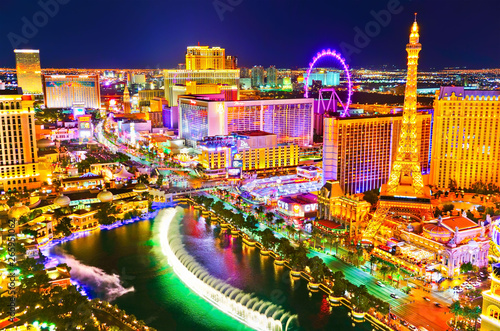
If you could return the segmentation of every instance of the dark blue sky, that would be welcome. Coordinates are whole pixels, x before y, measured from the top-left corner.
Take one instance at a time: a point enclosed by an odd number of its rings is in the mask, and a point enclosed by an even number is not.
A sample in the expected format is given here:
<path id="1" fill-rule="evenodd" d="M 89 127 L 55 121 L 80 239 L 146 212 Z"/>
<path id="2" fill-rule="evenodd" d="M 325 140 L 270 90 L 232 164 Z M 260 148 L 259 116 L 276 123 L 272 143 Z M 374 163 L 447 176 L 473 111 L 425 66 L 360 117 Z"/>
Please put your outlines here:
<path id="1" fill-rule="evenodd" d="M 405 49 L 414 12 L 418 12 L 423 48 L 421 55 L 421 68 L 440 68 L 455 66 L 475 68 L 500 68 L 500 40 L 498 11 L 500 7 L 498 0 L 316 0 L 0 0 L 1 21 L 0 52 L 0 67 L 14 67 L 13 38 L 20 37 L 17 48 L 36 48 L 41 50 L 42 67 L 121 68 L 171 68 L 184 61 L 185 46 L 198 44 L 226 47 L 226 53 L 238 56 L 240 66 L 273 65 L 292 68 L 307 66 L 312 56 L 323 47 L 353 52 L 349 59 L 350 65 L 356 67 L 387 64 L 403 68 L 407 62 Z M 385 10 L 392 5 L 389 23 L 384 27 L 369 22 L 375 21 L 371 11 Z M 43 16 L 39 2 L 63 2 L 54 17 Z M 364 30 L 371 27 L 369 40 L 355 42 L 355 27 Z M 30 24 L 37 20 L 40 26 L 36 32 L 23 33 L 23 16 Z"/>

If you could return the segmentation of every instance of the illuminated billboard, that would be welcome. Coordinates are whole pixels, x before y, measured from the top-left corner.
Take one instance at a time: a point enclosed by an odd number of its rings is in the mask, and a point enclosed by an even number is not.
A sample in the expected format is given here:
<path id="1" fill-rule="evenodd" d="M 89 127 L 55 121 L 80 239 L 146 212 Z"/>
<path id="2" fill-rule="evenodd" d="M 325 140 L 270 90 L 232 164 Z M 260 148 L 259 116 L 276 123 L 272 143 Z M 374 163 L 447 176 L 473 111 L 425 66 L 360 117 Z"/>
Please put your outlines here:
<path id="1" fill-rule="evenodd" d="M 91 139 L 93 131 L 92 129 L 91 116 L 87 115 L 83 115 L 85 116 L 79 116 L 78 119 L 78 126 L 79 136 L 80 140 L 87 139 Z"/>
<path id="2" fill-rule="evenodd" d="M 241 168 L 228 168 L 227 171 L 227 179 L 241 179 L 241 173 L 242 175 Z"/>
<path id="3" fill-rule="evenodd" d="M 65 87 L 89 87 L 94 88 L 95 86 L 95 82 L 91 81 L 69 81 L 63 80 L 65 81 L 46 81 L 46 87 L 54 87 L 58 88 Z"/>
<path id="4" fill-rule="evenodd" d="M 235 168 L 241 168 L 243 167 L 243 163 L 242 156 L 240 153 L 235 153 L 237 154 L 234 154 L 232 162 L 232 167 Z"/>

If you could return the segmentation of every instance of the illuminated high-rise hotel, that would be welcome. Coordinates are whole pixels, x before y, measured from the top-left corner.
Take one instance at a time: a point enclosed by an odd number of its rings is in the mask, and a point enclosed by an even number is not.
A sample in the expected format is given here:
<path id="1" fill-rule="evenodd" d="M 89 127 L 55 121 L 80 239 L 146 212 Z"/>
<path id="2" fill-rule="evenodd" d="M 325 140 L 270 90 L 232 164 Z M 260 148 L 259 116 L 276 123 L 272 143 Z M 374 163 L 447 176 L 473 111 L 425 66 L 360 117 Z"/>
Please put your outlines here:
<path id="1" fill-rule="evenodd" d="M 225 56 L 225 49 L 218 47 L 198 46 L 187 46 L 185 69 L 173 70 L 164 70 L 164 81 L 165 97 L 170 107 L 176 107 L 178 104 L 178 98 L 180 95 L 193 94 L 215 94 L 224 93 L 226 100 L 237 100 L 239 96 L 240 78 L 240 72 L 237 68 L 237 60 L 235 56 Z"/>
<path id="2" fill-rule="evenodd" d="M 209 136 L 227 135 L 239 131 L 263 131 L 276 134 L 278 143 L 293 143 L 300 146 L 306 146 L 312 143 L 313 130 L 312 126 L 313 110 L 313 99 L 284 99 L 229 101 L 224 101 L 223 95 L 211 97 L 184 96 L 179 98 L 179 134 L 189 145 L 194 146 L 197 141 Z"/>
<path id="3" fill-rule="evenodd" d="M 42 94 L 42 84 L 40 60 L 39 50 L 23 49 L 16 49 L 14 51 L 16 59 L 16 65 L 17 79 L 18 87 L 22 88 L 24 94 Z"/>
<path id="4" fill-rule="evenodd" d="M 330 117 L 324 118 L 323 153 L 323 161 L 324 179 L 329 180 L 339 181 L 340 186 L 345 194 L 359 193 L 379 188 L 388 181 L 391 170 L 391 165 L 396 155 L 399 143 L 402 124 L 402 114 L 388 114 L 373 116 Z M 430 164 L 431 114 L 421 112 L 417 116 L 417 136 L 420 164 L 424 174 L 429 172 Z"/>
<path id="5" fill-rule="evenodd" d="M 476 182 L 481 181 L 486 184 L 492 183 L 500 186 L 500 135 L 500 91 L 487 91 L 467 90 L 462 87 L 447 86 L 440 89 L 436 96 L 434 103 L 433 147 L 432 154 L 430 183 L 439 188 L 448 188 L 451 180 L 456 181 L 456 187 L 469 188 Z"/>
<path id="6" fill-rule="evenodd" d="M 221 70 L 226 69 L 226 62 L 225 49 L 219 47 L 199 46 L 188 46 L 186 54 L 186 70 L 201 70 L 210 69 Z"/>
<path id="7" fill-rule="evenodd" d="M 43 75 L 45 102 L 46 107 L 51 108 L 68 108 L 77 105 L 88 108 L 99 109 L 100 107 L 100 100 L 99 75 Z"/>
<path id="8" fill-rule="evenodd" d="M 180 95 L 193 94 L 216 94 L 221 92 L 226 94 L 226 100 L 237 100 L 239 93 L 239 69 L 228 69 L 226 70 L 164 70 L 165 97 L 169 106 L 177 106 L 178 98 Z M 196 85 L 195 92 L 191 93 L 192 89 L 189 85 L 194 83 Z"/>
<path id="9" fill-rule="evenodd" d="M 4 90 L 0 92 L 0 167 L 0 191 L 4 191 L 15 190 L 20 191 L 38 188 L 40 184 L 38 169 L 38 152 L 36 142 L 34 111 L 33 105 L 34 101 L 33 96 L 29 95 L 22 95 L 19 90 L 16 92 Z"/>

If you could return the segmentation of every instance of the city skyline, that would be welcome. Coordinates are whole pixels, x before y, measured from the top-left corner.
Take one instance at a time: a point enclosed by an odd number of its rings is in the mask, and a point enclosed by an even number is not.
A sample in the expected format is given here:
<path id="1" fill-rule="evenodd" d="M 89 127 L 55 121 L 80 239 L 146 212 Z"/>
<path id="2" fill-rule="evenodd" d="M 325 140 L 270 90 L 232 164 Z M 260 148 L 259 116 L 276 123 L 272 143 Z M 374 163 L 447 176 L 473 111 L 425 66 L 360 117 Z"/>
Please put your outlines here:
<path id="1" fill-rule="evenodd" d="M 200 44 L 226 48 L 226 53 L 238 57 L 239 66 L 245 67 L 274 65 L 278 68 L 305 68 L 317 49 L 330 48 L 341 52 L 352 67 L 393 65 L 398 68 L 404 68 L 404 52 L 387 52 L 395 42 L 402 41 L 406 33 L 406 22 L 417 11 L 427 46 L 421 56 L 422 70 L 434 68 L 441 69 L 446 67 L 489 68 L 498 67 L 499 46 L 490 42 L 489 32 L 492 28 L 483 22 L 494 21 L 493 12 L 488 10 L 488 0 L 481 6 L 434 6 L 429 10 L 429 1 L 412 2 L 408 0 L 393 0 L 374 3 L 365 1 L 327 3 L 318 1 L 315 6 L 297 0 L 284 7 L 281 2 L 217 1 L 192 1 L 196 6 L 173 0 L 167 4 L 152 0 L 144 7 L 132 6 L 135 2 L 125 0 L 118 6 L 116 1 L 105 2 L 87 1 L 83 7 L 80 1 L 42 0 L 25 11 L 21 4 L 10 3 L 5 5 L 12 14 L 4 20 L 6 33 L 1 42 L 0 67 L 14 67 L 13 48 L 27 48 L 40 49 L 42 67 L 75 68 L 174 68 L 183 61 L 186 47 Z M 92 17 L 96 20 L 91 24 L 74 25 L 72 17 L 77 13 L 81 17 Z M 177 13 L 164 20 L 152 18 L 151 12 Z M 260 20 L 259 17 L 272 17 L 272 20 Z M 458 4 L 444 0 L 443 4 Z M 428 33 L 443 30 L 447 33 Z M 124 25 L 124 17 L 131 22 Z M 456 24 L 467 19 L 467 24 Z M 326 60 L 324 65 L 333 65 Z M 194 21 L 188 17 L 198 17 Z"/>
<path id="2" fill-rule="evenodd" d="M 146 1 L 114 0 L 27 0 L 24 7 L 9 3 L 6 35 L 16 69 L 5 68 L 0 50 L 0 263 L 0 329 L 8 331 L 103 330 L 167 331 L 171 330 L 356 331 L 500 330 L 500 74 L 495 45 L 486 31 L 495 20 L 492 1 L 440 0 L 333 1 L 277 0 L 150 0 Z M 461 62 L 494 69 L 458 69 Z M 22 13 L 20 29 L 14 24 L 17 12 Z M 429 67 L 440 64 L 444 70 Z"/>

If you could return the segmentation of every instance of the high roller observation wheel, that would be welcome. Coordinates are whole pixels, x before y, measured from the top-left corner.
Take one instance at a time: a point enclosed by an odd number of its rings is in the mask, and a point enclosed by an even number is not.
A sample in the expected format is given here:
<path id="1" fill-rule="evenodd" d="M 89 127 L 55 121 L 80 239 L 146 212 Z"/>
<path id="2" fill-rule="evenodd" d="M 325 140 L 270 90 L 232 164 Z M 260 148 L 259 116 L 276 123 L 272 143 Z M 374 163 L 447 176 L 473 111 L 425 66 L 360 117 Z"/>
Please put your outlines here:
<path id="1" fill-rule="evenodd" d="M 348 95 L 347 100 L 345 104 L 340 100 L 339 100 L 342 105 L 343 109 L 344 109 L 341 116 L 345 117 L 348 113 L 349 106 L 351 105 L 352 89 L 352 82 L 349 67 L 342 55 L 334 50 L 326 49 L 328 50 L 323 50 L 317 53 L 313 58 L 311 63 L 309 63 L 309 67 L 307 71 L 304 88 L 305 92 L 304 97 L 308 99 L 308 95 L 309 79 L 310 75 L 315 66 L 316 62 L 320 59 L 326 56 L 335 58 L 342 66 L 347 79 L 348 87 Z"/>

